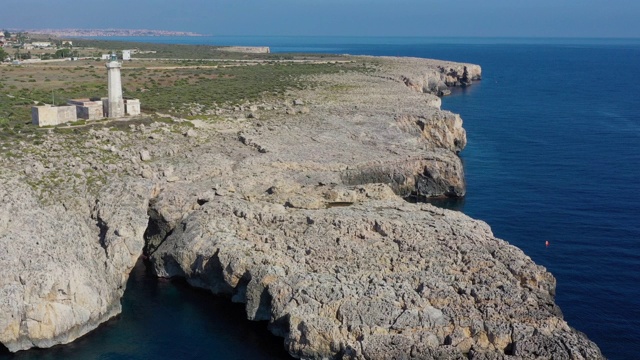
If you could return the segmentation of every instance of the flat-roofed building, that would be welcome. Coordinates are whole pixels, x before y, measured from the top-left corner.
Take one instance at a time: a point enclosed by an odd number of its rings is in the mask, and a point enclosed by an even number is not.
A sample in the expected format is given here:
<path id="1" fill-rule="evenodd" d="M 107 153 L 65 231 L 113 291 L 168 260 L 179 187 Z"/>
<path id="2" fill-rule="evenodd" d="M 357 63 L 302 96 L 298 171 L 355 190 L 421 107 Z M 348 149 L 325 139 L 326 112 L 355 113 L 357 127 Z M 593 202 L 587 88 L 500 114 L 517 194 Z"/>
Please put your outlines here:
<path id="1" fill-rule="evenodd" d="M 135 99 L 127 98 L 124 100 L 125 104 L 125 111 L 128 116 L 135 116 L 140 115 L 141 111 L 140 99 Z"/>
<path id="2" fill-rule="evenodd" d="M 69 122 L 73 122 L 77 121 L 77 113 L 76 106 L 57 106 L 46 105 L 42 106 L 32 106 L 32 123 L 40 127 L 45 126 L 53 126 Z"/>
<path id="3" fill-rule="evenodd" d="M 127 116 L 137 116 L 141 114 L 141 107 L 139 99 L 129 98 L 124 98 L 122 88 L 120 70 L 123 64 L 118 62 L 115 54 L 111 54 L 109 62 L 106 65 L 108 76 L 108 97 L 100 98 L 85 98 L 68 100 L 68 106 L 53 106 L 49 105 L 32 107 L 32 124 L 39 126 L 51 126 L 76 121 L 79 119 L 90 120 L 97 120 L 105 118 L 121 118 Z"/>
<path id="4" fill-rule="evenodd" d="M 79 119 L 92 120 L 97 120 L 105 118 L 104 113 L 103 104 L 102 100 L 82 99 L 73 99 L 68 101 L 68 104 L 71 105 L 76 106 L 77 112 L 77 116 Z"/>

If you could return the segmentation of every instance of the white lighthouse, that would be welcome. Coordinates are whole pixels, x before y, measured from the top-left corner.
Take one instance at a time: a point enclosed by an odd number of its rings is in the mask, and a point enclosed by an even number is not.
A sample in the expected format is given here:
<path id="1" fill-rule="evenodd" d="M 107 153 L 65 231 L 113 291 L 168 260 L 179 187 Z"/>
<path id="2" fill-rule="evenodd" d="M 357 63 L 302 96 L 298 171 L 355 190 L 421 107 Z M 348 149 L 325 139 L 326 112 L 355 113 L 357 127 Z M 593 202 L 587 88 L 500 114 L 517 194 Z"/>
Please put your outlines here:
<path id="1" fill-rule="evenodd" d="M 107 117 L 116 118 L 125 116 L 125 106 L 123 96 L 121 80 L 121 68 L 122 64 L 118 61 L 116 55 L 112 53 L 110 60 L 106 65 L 108 72 L 108 94 Z"/>

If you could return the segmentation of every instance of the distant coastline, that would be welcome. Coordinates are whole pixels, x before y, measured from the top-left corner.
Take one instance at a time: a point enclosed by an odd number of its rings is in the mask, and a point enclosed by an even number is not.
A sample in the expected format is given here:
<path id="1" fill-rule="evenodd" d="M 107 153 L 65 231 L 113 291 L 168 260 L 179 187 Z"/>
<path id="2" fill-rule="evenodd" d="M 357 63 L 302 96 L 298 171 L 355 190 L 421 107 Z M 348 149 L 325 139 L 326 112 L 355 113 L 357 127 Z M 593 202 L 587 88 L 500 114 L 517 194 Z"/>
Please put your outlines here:
<path id="1" fill-rule="evenodd" d="M 147 37 L 170 36 L 198 37 L 206 35 L 192 32 L 160 30 L 139 29 L 9 29 L 9 31 L 16 32 L 18 31 L 32 34 L 47 35 L 51 35 L 59 37 L 110 37 L 114 36 L 121 37 Z"/>

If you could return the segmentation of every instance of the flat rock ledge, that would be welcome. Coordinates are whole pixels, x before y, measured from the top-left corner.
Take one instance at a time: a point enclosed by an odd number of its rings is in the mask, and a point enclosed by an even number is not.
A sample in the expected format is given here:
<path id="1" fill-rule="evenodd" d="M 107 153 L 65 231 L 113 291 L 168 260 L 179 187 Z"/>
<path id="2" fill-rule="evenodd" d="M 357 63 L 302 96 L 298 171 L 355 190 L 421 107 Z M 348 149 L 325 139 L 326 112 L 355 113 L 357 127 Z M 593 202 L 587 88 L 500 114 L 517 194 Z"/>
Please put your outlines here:
<path id="1" fill-rule="evenodd" d="M 0 192 L 0 341 L 10 352 L 71 342 L 120 312 L 120 302 L 130 270 L 144 252 L 158 277 L 184 277 L 191 284 L 245 305 L 248 319 L 268 321 L 270 330 L 282 338 L 291 356 L 304 359 L 602 359 L 597 346 L 565 322 L 554 300 L 555 278 L 521 251 L 492 235 L 488 225 L 456 212 L 404 201 L 402 197 L 464 196 L 465 190 L 463 166 L 457 154 L 467 145 L 461 117 L 440 109 L 440 98 L 452 86 L 467 86 L 481 77 L 480 66 L 431 60 L 357 57 L 376 65 L 376 72 L 349 72 L 313 77 L 316 88 L 290 93 L 283 104 L 261 104 L 224 112 L 225 121 L 194 121 L 191 128 L 177 132 L 166 124 L 131 126 L 131 131 L 90 130 L 84 140 L 49 133 L 40 144 L 22 144 L 19 153 L 37 154 L 9 160 L 0 157 Z M 48 189 L 28 186 L 72 167 L 74 177 Z M 76 178 L 95 173 L 103 186 L 97 195 Z"/>

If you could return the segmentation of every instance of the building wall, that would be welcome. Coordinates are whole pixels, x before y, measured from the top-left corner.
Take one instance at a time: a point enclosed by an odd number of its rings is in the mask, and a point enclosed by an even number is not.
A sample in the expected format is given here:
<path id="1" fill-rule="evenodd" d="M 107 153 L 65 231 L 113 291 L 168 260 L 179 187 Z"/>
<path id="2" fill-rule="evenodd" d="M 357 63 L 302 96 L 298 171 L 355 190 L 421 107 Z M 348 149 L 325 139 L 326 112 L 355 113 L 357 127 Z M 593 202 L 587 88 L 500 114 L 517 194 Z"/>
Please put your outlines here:
<path id="1" fill-rule="evenodd" d="M 32 109 L 32 123 L 40 127 L 45 126 L 52 126 L 64 123 L 77 121 L 77 117 L 76 106 L 61 106 L 57 107 L 51 106 L 34 106 Z"/>
<path id="2" fill-rule="evenodd" d="M 103 106 L 103 113 L 105 117 L 109 117 L 109 102 L 108 98 L 103 98 L 101 99 Z"/>
<path id="3" fill-rule="evenodd" d="M 32 109 L 32 124 L 42 127 L 43 126 L 50 126 L 58 124 L 58 115 L 57 111 L 54 107 L 48 106 L 33 106 Z"/>
<path id="4" fill-rule="evenodd" d="M 102 101 L 91 101 L 88 99 L 74 99 L 68 101 L 68 104 L 76 106 L 77 112 L 77 116 L 79 119 L 92 120 L 96 120 L 101 119 L 105 117 Z"/>
<path id="5" fill-rule="evenodd" d="M 77 121 L 77 115 L 76 106 L 59 106 L 54 108 L 58 109 L 57 110 L 58 116 L 58 124 Z"/>
<path id="6" fill-rule="evenodd" d="M 130 116 L 135 116 L 140 115 L 141 111 L 140 106 L 140 101 L 137 99 L 127 99 L 126 98 L 125 103 L 126 114 Z"/>

